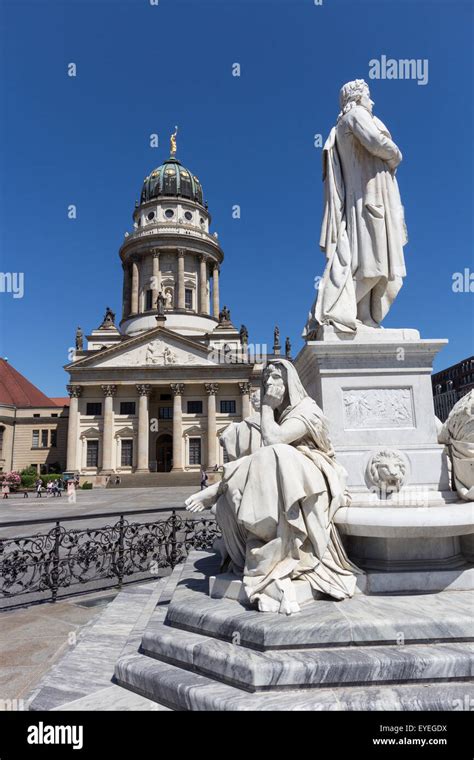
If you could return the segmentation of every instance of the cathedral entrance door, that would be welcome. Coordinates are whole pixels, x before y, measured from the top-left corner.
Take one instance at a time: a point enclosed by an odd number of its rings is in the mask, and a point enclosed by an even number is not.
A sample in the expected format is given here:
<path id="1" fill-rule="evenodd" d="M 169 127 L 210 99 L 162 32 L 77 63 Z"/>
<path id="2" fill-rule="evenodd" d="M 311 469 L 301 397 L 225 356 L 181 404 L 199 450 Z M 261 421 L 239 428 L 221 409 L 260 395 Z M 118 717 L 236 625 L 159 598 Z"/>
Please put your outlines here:
<path id="1" fill-rule="evenodd" d="M 169 472 L 172 468 L 172 436 L 168 434 L 163 434 L 157 438 L 156 449 L 157 472 Z"/>

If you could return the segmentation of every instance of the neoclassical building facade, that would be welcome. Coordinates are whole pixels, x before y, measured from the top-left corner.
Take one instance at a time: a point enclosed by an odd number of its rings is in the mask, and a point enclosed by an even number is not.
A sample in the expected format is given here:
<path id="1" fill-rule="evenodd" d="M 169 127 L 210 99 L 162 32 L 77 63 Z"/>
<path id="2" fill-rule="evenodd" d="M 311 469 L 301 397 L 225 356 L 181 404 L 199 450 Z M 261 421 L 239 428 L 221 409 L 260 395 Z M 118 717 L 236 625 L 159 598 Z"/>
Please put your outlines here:
<path id="1" fill-rule="evenodd" d="M 239 421 L 251 414 L 253 394 L 258 391 L 264 358 L 249 351 L 246 327 L 237 330 L 231 321 L 229 310 L 220 304 L 219 281 L 224 255 L 216 235 L 210 232 L 211 219 L 198 178 L 178 161 L 173 140 L 170 158 L 147 176 L 133 214 L 133 231 L 126 234 L 119 253 L 123 271 L 122 314 L 118 326 L 113 312 L 108 307 L 102 324 L 86 336 L 87 345 L 78 327 L 74 360 L 65 367 L 70 377 L 68 388 L 70 398 L 67 459 L 67 470 L 79 473 L 82 479 L 102 484 L 116 474 L 123 476 L 151 473 L 199 471 L 202 464 L 210 471 L 223 463 L 223 451 L 219 443 L 219 435 L 232 421 Z"/>

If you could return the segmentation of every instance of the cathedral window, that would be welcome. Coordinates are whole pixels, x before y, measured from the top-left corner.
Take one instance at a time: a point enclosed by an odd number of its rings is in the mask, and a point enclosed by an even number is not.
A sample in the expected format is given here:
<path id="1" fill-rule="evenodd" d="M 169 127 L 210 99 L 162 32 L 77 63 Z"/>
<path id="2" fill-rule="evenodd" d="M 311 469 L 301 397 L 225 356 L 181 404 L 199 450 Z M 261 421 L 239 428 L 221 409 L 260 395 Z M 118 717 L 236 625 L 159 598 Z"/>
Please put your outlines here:
<path id="1" fill-rule="evenodd" d="M 126 467 L 131 467 L 133 460 L 133 439 L 122 439 L 121 444 L 121 466 Z"/>
<path id="2" fill-rule="evenodd" d="M 93 416 L 101 416 L 102 412 L 102 406 L 101 402 L 88 402 L 86 405 L 86 415 Z"/>
<path id="3" fill-rule="evenodd" d="M 193 309 L 193 293 L 192 289 L 187 289 L 186 287 L 185 292 L 185 308 L 191 310 Z"/>
<path id="4" fill-rule="evenodd" d="M 197 465 L 201 464 L 201 439 L 196 437 L 197 438 L 189 438 L 189 465 Z"/>
<path id="5" fill-rule="evenodd" d="M 99 444 L 98 440 L 87 440 L 86 465 L 88 467 L 98 467 L 98 450 Z"/>
<path id="6" fill-rule="evenodd" d="M 232 414 L 236 414 L 236 404 L 235 400 L 221 400 L 220 403 L 220 411 L 221 413 Z"/>

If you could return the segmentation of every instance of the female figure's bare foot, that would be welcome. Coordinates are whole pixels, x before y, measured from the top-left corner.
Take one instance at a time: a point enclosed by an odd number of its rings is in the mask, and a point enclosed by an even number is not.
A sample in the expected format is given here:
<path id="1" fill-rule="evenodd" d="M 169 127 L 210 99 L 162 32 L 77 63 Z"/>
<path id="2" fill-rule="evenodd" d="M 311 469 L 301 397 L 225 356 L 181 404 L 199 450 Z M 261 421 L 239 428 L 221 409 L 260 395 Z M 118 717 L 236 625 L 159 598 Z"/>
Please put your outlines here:
<path id="1" fill-rule="evenodd" d="M 211 508 L 215 503 L 218 496 L 219 482 L 214 484 L 192 495 L 185 500 L 185 505 L 189 512 L 200 512 L 207 508 Z"/>

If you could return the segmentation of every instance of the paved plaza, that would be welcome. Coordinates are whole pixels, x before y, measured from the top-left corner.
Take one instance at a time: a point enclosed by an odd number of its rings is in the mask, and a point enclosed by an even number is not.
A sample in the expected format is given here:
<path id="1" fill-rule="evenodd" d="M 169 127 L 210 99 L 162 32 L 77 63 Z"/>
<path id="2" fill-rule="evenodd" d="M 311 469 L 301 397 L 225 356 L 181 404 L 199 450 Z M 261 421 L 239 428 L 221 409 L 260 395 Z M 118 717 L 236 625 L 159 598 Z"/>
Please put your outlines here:
<path id="1" fill-rule="evenodd" d="M 59 601 L 54 604 L 47 602 L 0 613 L 0 688 L 3 702 L 0 701 L 0 709 L 9 709 L 9 700 L 22 700 L 34 687 L 41 677 L 72 644 L 79 629 L 90 622 L 117 594 L 116 588 Z M 95 489 L 91 491 L 77 491 L 75 504 L 69 502 L 66 494 L 58 498 L 43 496 L 40 500 L 33 495 L 26 499 L 21 495 L 11 495 L 9 499 L 1 501 L 0 524 L 0 537 L 6 537 L 41 532 L 50 526 L 23 526 L 2 528 L 2 523 L 38 519 L 52 519 L 67 516 L 85 517 L 98 513 L 115 513 L 121 511 L 148 509 L 158 512 L 157 518 L 166 517 L 172 509 L 184 511 L 184 499 L 196 490 L 196 486 L 186 487 L 114 489 Z M 107 522 L 106 517 L 97 520 L 73 521 L 70 526 L 92 527 Z M 137 515 L 138 521 L 154 519 L 153 514 Z"/>
<path id="2" fill-rule="evenodd" d="M 44 496 L 39 500 L 34 493 L 25 500 L 22 494 L 12 494 L 8 500 L 1 500 L 0 517 L 0 537 L 9 537 L 28 534 L 32 529 L 27 526 L 2 528 L 3 524 L 10 522 L 46 519 L 53 521 L 57 518 L 74 517 L 83 518 L 98 513 L 108 513 L 113 514 L 123 511 L 148 509 L 158 513 L 157 517 L 166 517 L 173 509 L 185 512 L 183 501 L 196 490 L 196 486 L 183 486 L 181 487 L 169 487 L 106 489 L 80 490 L 76 491 L 76 503 L 70 503 L 65 493 L 61 498 Z M 86 524 L 92 528 L 104 522 L 105 517 L 90 521 Z M 137 515 L 138 522 L 154 519 L 152 514 Z M 70 527 L 84 527 L 84 521 L 71 522 Z M 40 532 L 44 526 L 34 526 L 34 532 Z"/>
<path id="3" fill-rule="evenodd" d="M 40 679 L 63 654 L 75 645 L 77 635 L 80 629 L 92 621 L 117 594 L 117 589 L 111 589 L 100 593 L 90 594 L 54 603 L 43 603 L 0 613 L 0 711 L 13 708 L 26 709 L 25 698 Z M 9 700 L 18 700 L 13 705 Z"/>

